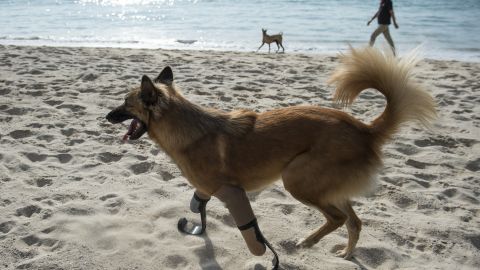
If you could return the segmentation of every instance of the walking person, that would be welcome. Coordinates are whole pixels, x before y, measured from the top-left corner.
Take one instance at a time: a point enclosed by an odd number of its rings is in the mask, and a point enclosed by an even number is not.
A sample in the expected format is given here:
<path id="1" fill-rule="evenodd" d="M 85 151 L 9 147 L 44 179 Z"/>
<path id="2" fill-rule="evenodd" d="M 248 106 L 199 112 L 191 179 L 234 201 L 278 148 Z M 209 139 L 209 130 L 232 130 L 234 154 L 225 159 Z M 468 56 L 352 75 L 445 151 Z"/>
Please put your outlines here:
<path id="1" fill-rule="evenodd" d="M 390 26 L 392 18 L 395 28 L 399 28 L 399 27 L 396 21 L 393 9 L 392 0 L 380 0 L 380 6 L 378 10 L 372 18 L 368 21 L 367 25 L 369 25 L 374 19 L 378 17 L 378 27 L 372 34 L 370 40 L 370 46 L 373 46 L 378 35 L 383 34 L 385 38 L 391 47 L 394 54 L 395 54 L 395 46 L 391 37 L 389 29 L 389 24 Z"/>

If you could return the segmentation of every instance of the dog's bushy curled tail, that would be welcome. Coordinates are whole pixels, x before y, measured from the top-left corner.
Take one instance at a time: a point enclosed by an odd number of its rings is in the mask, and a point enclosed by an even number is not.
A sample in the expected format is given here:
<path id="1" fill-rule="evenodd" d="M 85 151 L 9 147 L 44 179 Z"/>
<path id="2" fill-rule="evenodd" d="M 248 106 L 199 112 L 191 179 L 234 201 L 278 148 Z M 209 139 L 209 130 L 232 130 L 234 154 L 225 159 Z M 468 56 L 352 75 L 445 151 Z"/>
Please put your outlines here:
<path id="1" fill-rule="evenodd" d="M 430 129 L 432 121 L 436 118 L 435 101 L 427 91 L 419 84 L 414 81 L 412 77 L 412 71 L 414 67 L 418 62 L 417 52 L 413 51 L 409 54 L 401 58 L 397 58 L 391 53 L 382 51 L 373 47 L 367 47 L 360 49 L 350 48 L 349 52 L 340 56 L 341 60 L 341 65 L 337 68 L 329 79 L 329 84 L 336 84 L 336 91 L 334 95 L 334 101 L 345 107 L 351 104 L 360 93 L 362 91 L 369 88 L 373 88 L 379 91 L 385 96 L 387 103 L 385 111 L 370 124 L 372 134 L 382 141 L 390 139 L 402 124 L 413 120 L 419 122 Z"/>

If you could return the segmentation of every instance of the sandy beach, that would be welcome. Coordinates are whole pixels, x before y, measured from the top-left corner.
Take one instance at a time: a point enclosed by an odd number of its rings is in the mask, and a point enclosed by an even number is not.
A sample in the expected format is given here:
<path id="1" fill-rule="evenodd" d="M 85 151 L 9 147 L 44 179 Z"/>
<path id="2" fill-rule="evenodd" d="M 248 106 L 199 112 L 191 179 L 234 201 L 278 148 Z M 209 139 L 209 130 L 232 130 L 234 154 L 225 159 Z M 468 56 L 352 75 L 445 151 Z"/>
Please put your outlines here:
<path id="1" fill-rule="evenodd" d="M 109 124 L 104 117 L 112 108 L 120 104 L 129 89 L 139 84 L 142 75 L 156 76 L 167 64 L 173 68 L 177 85 L 188 99 L 198 104 L 225 110 L 245 108 L 260 112 L 275 108 L 304 104 L 332 107 L 332 89 L 325 81 L 339 62 L 335 55 L 293 54 L 171 50 L 0 46 L 0 269 L 271 269 L 271 252 L 259 258 L 250 255 L 232 219 L 220 201 L 213 199 L 207 206 L 208 223 L 207 234 L 201 237 L 186 236 L 177 231 L 177 220 L 183 216 L 199 220 L 188 209 L 193 190 L 172 161 L 145 136 L 134 143 L 122 143 L 121 138 L 128 126 Z M 311 249 L 296 249 L 296 243 L 326 222 L 321 213 L 298 202 L 284 189 L 280 181 L 266 189 L 249 195 L 263 233 L 280 254 L 281 269 L 478 269 L 480 259 L 480 63 L 426 59 L 417 66 L 414 77 L 428 89 L 438 104 L 439 118 L 431 131 L 415 125 L 406 126 L 384 149 L 385 166 L 378 178 L 376 190 L 370 195 L 354 199 L 354 207 L 364 225 L 353 259 L 348 261 L 334 256 L 347 243 L 347 231 L 344 227 L 327 236 Z M 349 111 L 356 117 L 368 122 L 384 110 L 385 100 L 373 90 L 362 94 Z"/>

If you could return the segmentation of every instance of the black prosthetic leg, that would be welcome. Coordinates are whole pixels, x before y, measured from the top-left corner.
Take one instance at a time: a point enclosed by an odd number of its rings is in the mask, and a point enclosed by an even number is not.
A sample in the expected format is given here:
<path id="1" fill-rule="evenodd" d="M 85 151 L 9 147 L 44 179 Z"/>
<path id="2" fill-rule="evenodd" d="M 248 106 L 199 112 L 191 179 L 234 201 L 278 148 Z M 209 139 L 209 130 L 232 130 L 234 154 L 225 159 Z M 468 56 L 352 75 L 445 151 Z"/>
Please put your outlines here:
<path id="1" fill-rule="evenodd" d="M 238 226 L 238 229 L 241 231 L 247 230 L 253 227 L 255 231 L 255 234 L 257 241 L 264 244 L 271 250 L 274 255 L 274 259 L 272 261 L 273 266 L 272 270 L 277 270 L 279 266 L 279 260 L 277 252 L 275 251 L 271 245 L 264 237 L 259 228 L 256 218 L 253 219 L 253 220 L 246 224 L 242 226 Z"/>
<path id="2" fill-rule="evenodd" d="M 256 219 L 245 190 L 240 187 L 229 185 L 224 185 L 213 195 L 225 203 L 225 205 L 234 219 L 246 243 L 248 248 L 253 255 L 258 256 L 262 256 L 265 252 L 267 247 L 271 250 L 274 255 L 274 259 L 272 261 L 274 270 L 278 269 L 279 265 L 279 260 L 278 255 L 271 245 L 262 234 Z"/>
<path id="3" fill-rule="evenodd" d="M 244 190 L 234 186 L 223 186 L 218 192 L 213 194 L 223 202 L 224 202 L 235 220 L 236 224 L 245 224 L 238 227 L 244 238 L 251 253 L 257 256 L 261 256 L 265 251 L 265 247 L 268 247 L 274 255 L 273 264 L 273 270 L 277 270 L 279 266 L 279 260 L 278 255 L 269 242 L 265 238 L 261 232 L 248 199 Z M 178 222 L 178 230 L 184 233 L 192 235 L 200 235 L 204 233 L 206 228 L 206 206 L 210 198 L 204 199 L 194 193 L 190 203 L 190 208 L 192 212 L 201 214 L 201 225 L 189 224 L 189 221 L 185 218 L 181 218 Z M 253 231 L 249 230 L 253 227 Z"/>
<path id="4" fill-rule="evenodd" d="M 206 204 L 211 199 L 203 199 L 199 197 L 195 192 L 190 203 L 190 208 L 192 212 L 196 213 L 200 213 L 201 219 L 201 225 L 188 226 L 189 221 L 185 218 L 181 218 L 178 222 L 178 230 L 184 233 L 192 235 L 199 235 L 203 234 L 206 228 Z"/>

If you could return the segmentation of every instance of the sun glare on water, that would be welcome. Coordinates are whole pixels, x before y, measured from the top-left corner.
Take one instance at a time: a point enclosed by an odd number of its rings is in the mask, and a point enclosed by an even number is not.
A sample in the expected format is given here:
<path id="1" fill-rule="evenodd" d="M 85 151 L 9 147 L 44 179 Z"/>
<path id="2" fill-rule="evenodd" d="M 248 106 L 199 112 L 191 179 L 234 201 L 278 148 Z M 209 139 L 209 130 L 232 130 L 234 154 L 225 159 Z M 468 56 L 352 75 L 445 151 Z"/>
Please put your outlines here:
<path id="1" fill-rule="evenodd" d="M 174 5 L 176 1 L 177 2 L 181 2 L 184 1 L 189 2 L 196 3 L 200 0 L 78 0 L 77 3 L 84 4 L 93 4 L 101 6 L 116 6 L 137 5 Z"/>

